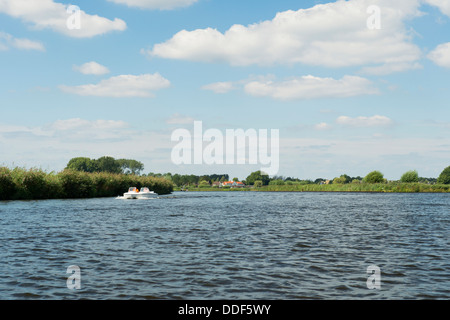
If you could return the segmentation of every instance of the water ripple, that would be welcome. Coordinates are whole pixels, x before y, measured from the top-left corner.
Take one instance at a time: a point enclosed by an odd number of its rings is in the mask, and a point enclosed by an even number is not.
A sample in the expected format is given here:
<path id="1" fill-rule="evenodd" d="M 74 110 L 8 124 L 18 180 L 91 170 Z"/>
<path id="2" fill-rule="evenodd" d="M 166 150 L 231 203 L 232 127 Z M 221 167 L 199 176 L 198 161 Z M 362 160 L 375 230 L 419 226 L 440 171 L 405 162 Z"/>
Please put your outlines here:
<path id="1" fill-rule="evenodd" d="M 448 194 L 344 194 L 300 193 L 206 192 L 202 193 L 178 193 L 150 201 L 118 201 L 113 199 L 63 200 L 0 203 L 0 241 L 2 248 L 0 255 L 0 299 L 291 299 L 450 299 L 450 254 L 448 249 L 450 229 L 450 202 Z M 66 285 L 67 269 L 71 264 L 81 267 L 81 290 L 69 290 Z M 371 264 L 381 268 L 381 290 L 368 290 L 366 282 L 369 276 L 366 269 Z"/>

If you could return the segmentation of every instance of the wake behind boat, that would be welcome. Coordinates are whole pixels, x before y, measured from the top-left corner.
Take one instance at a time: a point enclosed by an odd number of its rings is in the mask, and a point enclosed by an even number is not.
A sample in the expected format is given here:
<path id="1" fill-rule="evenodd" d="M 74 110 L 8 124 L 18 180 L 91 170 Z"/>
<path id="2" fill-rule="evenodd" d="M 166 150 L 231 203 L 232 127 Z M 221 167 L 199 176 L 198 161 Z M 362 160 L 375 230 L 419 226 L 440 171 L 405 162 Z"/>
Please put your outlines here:
<path id="1" fill-rule="evenodd" d="M 118 199 L 147 199 L 154 198 L 158 196 L 158 194 L 153 191 L 150 191 L 148 187 L 144 187 L 140 190 L 135 187 L 130 187 L 128 191 L 129 192 L 124 193 L 123 197 L 118 197 Z"/>

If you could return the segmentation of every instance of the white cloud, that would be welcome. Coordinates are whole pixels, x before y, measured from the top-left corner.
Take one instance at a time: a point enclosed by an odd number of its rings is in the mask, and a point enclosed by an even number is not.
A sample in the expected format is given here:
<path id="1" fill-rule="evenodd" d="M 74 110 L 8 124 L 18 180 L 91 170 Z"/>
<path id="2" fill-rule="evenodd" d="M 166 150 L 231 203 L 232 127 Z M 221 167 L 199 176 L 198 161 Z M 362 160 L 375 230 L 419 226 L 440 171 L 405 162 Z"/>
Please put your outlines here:
<path id="1" fill-rule="evenodd" d="M 433 6 L 435 6 L 439 8 L 442 13 L 450 17 L 450 0 L 425 0 L 425 2 Z"/>
<path id="2" fill-rule="evenodd" d="M 35 41 L 23 38 L 16 38 L 9 34 L 8 33 L 0 32 L 0 51 L 5 50 L 9 50 L 11 47 L 22 50 L 30 50 L 45 51 L 45 48 L 43 44 L 37 41 Z"/>
<path id="3" fill-rule="evenodd" d="M 214 83 L 202 86 L 202 89 L 212 91 L 216 93 L 226 93 L 234 89 L 235 89 L 233 82 L 218 82 Z"/>
<path id="4" fill-rule="evenodd" d="M 190 124 L 194 122 L 194 119 L 191 117 L 179 114 L 180 113 L 176 113 L 169 118 L 166 121 L 167 124 L 175 125 Z"/>
<path id="5" fill-rule="evenodd" d="M 401 64 L 415 64 L 420 57 L 422 51 L 411 42 L 411 38 L 403 23 L 406 19 L 418 15 L 419 0 L 402 0 L 398 1 L 378 0 L 350 0 L 317 5 L 311 8 L 278 13 L 273 20 L 265 21 L 246 26 L 234 25 L 223 33 L 213 28 L 199 29 L 192 31 L 182 30 L 164 43 L 155 44 L 152 49 L 146 51 L 149 56 L 203 62 L 225 62 L 236 66 L 259 65 L 292 64 L 298 63 L 315 66 L 336 67 L 359 66 L 377 66 Z M 371 5 L 377 5 L 381 8 L 382 26 L 381 30 L 370 30 L 367 26 L 367 8 Z"/>
<path id="6" fill-rule="evenodd" d="M 108 0 L 108 1 L 120 4 L 124 4 L 130 7 L 136 7 L 144 9 L 154 9 L 169 10 L 180 7 L 186 7 L 191 5 L 197 2 L 199 0 Z"/>
<path id="7" fill-rule="evenodd" d="M 279 82 L 270 80 L 266 81 L 252 81 L 246 84 L 244 88 L 245 92 L 253 96 L 262 97 L 270 97 L 274 99 L 283 100 L 309 99 L 320 98 L 342 98 L 363 95 L 377 94 L 378 90 L 372 86 L 372 82 L 364 78 L 353 76 L 345 76 L 341 79 L 337 80 L 332 78 L 322 78 L 309 75 Z"/>
<path id="8" fill-rule="evenodd" d="M 328 124 L 324 122 L 317 124 L 314 126 L 315 129 L 320 131 L 327 130 L 331 129 L 331 126 Z"/>
<path id="9" fill-rule="evenodd" d="M 359 117 L 353 118 L 346 116 L 341 116 L 336 119 L 336 123 L 346 126 L 357 127 L 371 127 L 384 126 L 388 126 L 393 124 L 393 121 L 389 118 L 385 116 L 375 115 L 376 116 L 368 117 L 361 116 Z"/>
<path id="10" fill-rule="evenodd" d="M 450 68 L 450 42 L 442 44 L 441 44 L 435 48 L 432 52 L 429 53 L 427 57 L 436 64 L 440 66 Z"/>
<path id="11" fill-rule="evenodd" d="M 29 128 L 25 126 L 13 125 L 0 125 L 0 133 L 5 133 L 24 132 L 30 132 L 33 131 Z"/>
<path id="12" fill-rule="evenodd" d="M 73 69 L 83 74 L 90 75 L 102 75 L 106 74 L 110 72 L 108 68 L 94 61 L 83 64 L 84 65 L 79 66 L 74 66 Z"/>
<path id="13" fill-rule="evenodd" d="M 80 38 L 91 37 L 107 33 L 113 31 L 122 31 L 126 29 L 126 24 L 123 20 L 115 18 L 113 21 L 97 15 L 91 15 L 80 9 L 80 29 L 69 29 L 67 25 L 68 19 L 72 16 L 72 12 L 67 12 L 68 5 L 56 3 L 52 0 L 36 0 L 32 1 L 26 0 L 0 0 L 0 12 L 22 20 L 27 23 L 31 24 L 36 29 L 50 29 L 68 36 Z"/>
<path id="14" fill-rule="evenodd" d="M 59 88 L 65 92 L 85 96 L 116 97 L 152 97 L 154 91 L 166 88 L 170 86 L 170 81 L 161 76 L 158 72 L 154 74 L 132 75 L 123 75 L 112 77 L 108 79 L 100 81 L 98 84 L 91 84 L 76 86 L 67 86 L 63 85 Z"/>

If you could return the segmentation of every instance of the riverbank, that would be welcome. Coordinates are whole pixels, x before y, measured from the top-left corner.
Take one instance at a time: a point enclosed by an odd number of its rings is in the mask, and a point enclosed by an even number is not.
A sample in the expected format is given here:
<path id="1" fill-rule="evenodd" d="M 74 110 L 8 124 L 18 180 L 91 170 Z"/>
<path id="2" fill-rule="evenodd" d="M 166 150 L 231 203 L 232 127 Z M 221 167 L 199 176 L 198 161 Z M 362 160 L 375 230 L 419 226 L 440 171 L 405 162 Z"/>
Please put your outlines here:
<path id="1" fill-rule="evenodd" d="M 4 167 L 0 167 L 0 200 L 29 200 L 52 199 L 84 198 L 115 197 L 122 194 L 127 191 L 130 186 L 139 188 L 146 187 L 159 194 L 170 194 L 173 190 L 173 186 L 171 182 L 163 178 L 147 177 L 133 175 L 117 174 L 113 174 L 104 172 L 94 173 L 88 173 L 69 170 L 65 170 L 57 173 L 52 172 L 48 173 L 39 169 L 28 169 L 19 168 L 11 169 Z"/>
<path id="2" fill-rule="evenodd" d="M 204 187 L 198 188 L 188 188 L 188 191 L 243 191 L 266 192 L 351 192 L 398 193 L 446 193 L 450 192 L 450 185 L 437 184 L 411 183 L 390 182 L 390 183 L 371 184 L 367 183 L 360 183 L 321 185 L 317 184 L 295 185 L 272 185 L 259 187 L 231 188 Z M 180 191 L 180 188 L 175 188 L 174 191 Z"/>

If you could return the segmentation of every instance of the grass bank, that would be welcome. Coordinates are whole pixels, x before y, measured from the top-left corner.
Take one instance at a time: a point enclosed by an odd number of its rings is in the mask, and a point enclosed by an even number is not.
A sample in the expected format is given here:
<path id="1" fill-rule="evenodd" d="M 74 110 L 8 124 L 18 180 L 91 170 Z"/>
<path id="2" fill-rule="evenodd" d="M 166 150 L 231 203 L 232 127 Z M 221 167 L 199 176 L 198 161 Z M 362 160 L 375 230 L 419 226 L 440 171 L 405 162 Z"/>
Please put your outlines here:
<path id="1" fill-rule="evenodd" d="M 389 183 L 370 184 L 368 183 L 350 184 L 342 184 L 320 185 L 316 184 L 302 185 L 296 185 L 288 186 L 290 185 L 278 186 L 265 186 L 258 189 L 261 191 L 272 191 L 287 192 L 291 191 L 314 192 L 376 192 L 399 193 L 443 193 L 450 192 L 450 185 L 431 185 L 419 183 L 408 183 L 393 182 Z"/>
<path id="2" fill-rule="evenodd" d="M 134 175 L 112 174 L 103 172 L 97 173 L 88 173 L 69 170 L 65 170 L 58 173 L 48 173 L 38 169 L 29 169 L 19 168 L 11 169 L 4 167 L 0 167 L 0 200 L 27 200 L 50 199 L 84 198 L 105 197 L 114 197 L 122 194 L 127 191 L 130 186 L 140 188 L 147 187 L 159 194 L 170 194 L 173 190 L 173 186 L 171 182 L 163 178 L 143 177 Z"/>
<path id="3" fill-rule="evenodd" d="M 237 191 L 282 192 L 370 192 L 403 193 L 445 193 L 450 192 L 450 185 L 437 184 L 432 185 L 421 183 L 409 183 L 392 182 L 388 183 L 372 184 L 367 183 L 349 184 L 339 184 L 323 185 L 315 184 L 293 185 L 270 185 L 257 188 L 200 188 L 188 188 L 189 191 Z"/>

